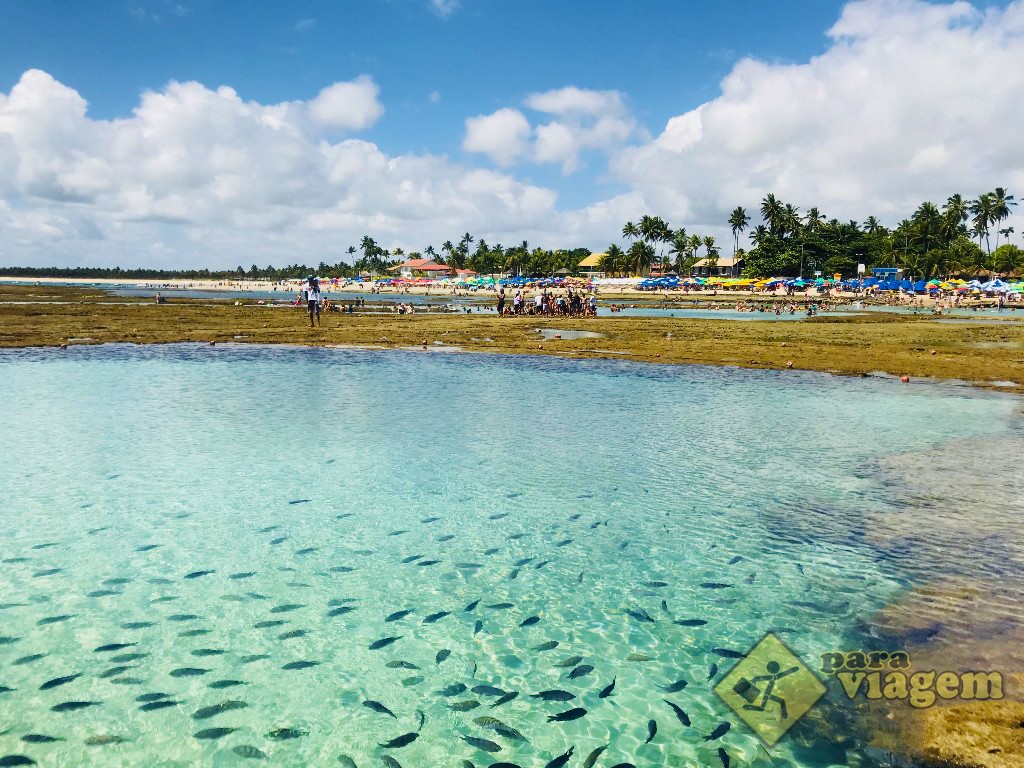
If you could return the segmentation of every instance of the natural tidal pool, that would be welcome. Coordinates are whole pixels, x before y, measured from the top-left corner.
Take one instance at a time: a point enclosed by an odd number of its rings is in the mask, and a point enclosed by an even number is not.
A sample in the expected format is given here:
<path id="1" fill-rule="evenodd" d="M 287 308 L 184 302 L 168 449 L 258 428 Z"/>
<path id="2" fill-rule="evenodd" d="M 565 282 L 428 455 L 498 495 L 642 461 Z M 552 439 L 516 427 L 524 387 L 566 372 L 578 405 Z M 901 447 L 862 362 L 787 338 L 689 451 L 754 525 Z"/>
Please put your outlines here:
<path id="1" fill-rule="evenodd" d="M 878 631 L 874 617 L 940 578 L 1020 582 L 1022 534 L 1000 520 L 1014 491 L 993 502 L 992 487 L 1005 487 L 1021 437 L 1018 399 L 959 388 L 797 373 L 536 358 L 292 348 L 114 345 L 0 352 L 0 420 L 5 435 L 0 475 L 0 758 L 20 755 L 46 766 L 384 765 L 385 754 L 406 768 L 504 763 L 542 768 L 571 748 L 571 767 L 605 745 L 596 766 L 875 765 L 879 756 L 862 750 L 833 681 L 818 709 L 769 752 L 712 691 L 740 655 L 771 630 L 812 667 L 825 651 L 862 648 Z M 1021 625 L 1004 592 L 993 596 L 1002 627 Z"/>

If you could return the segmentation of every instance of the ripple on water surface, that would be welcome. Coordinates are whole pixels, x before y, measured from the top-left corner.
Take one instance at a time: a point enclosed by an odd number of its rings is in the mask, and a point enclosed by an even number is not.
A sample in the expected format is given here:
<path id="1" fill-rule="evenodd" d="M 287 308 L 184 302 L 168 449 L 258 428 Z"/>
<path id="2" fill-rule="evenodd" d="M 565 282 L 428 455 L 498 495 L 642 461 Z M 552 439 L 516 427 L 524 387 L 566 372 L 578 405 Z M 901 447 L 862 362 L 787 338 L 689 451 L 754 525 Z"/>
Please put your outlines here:
<path id="1" fill-rule="evenodd" d="M 406 766 L 497 762 L 542 765 L 574 746 L 574 765 L 606 743 L 600 765 L 718 765 L 722 748 L 736 766 L 765 760 L 757 741 L 710 690 L 742 652 L 772 629 L 805 659 L 850 643 L 880 609 L 936 577 L 894 541 L 910 539 L 939 566 L 942 543 L 964 531 L 942 499 L 971 511 L 984 485 L 908 485 L 901 478 L 941 465 L 949 478 L 961 477 L 946 440 L 1017 439 L 1009 397 L 804 374 L 481 356 L 470 359 L 359 351 L 173 346 L 0 353 L 0 422 L 20 426 L 17 448 L 0 464 L 3 601 L 0 605 L 0 755 L 26 755 L 42 764 L 231 764 L 268 758 L 278 765 L 378 763 L 385 752 Z M 1019 567 L 1020 538 L 1004 529 L 991 541 L 988 578 Z M 793 748 L 782 742 L 772 756 L 796 766 L 846 761 L 843 752 Z M 915 537 L 907 531 L 937 509 L 942 523 Z M 724 736 L 704 741 L 724 721 L 734 725 Z M 664 700 L 677 704 L 691 724 L 686 727 Z"/>

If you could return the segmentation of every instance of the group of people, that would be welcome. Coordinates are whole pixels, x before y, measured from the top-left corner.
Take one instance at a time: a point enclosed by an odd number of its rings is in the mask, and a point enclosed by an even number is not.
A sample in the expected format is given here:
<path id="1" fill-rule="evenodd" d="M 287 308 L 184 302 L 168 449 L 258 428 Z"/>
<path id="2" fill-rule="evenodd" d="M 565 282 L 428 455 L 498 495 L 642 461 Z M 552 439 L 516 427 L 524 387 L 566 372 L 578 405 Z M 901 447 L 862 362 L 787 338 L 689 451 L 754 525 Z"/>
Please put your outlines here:
<path id="1" fill-rule="evenodd" d="M 542 287 L 533 297 L 528 298 L 522 289 L 517 289 L 509 307 L 506 293 L 503 287 L 498 290 L 496 311 L 500 315 L 537 315 L 574 317 L 597 316 L 597 297 L 594 292 L 588 296 L 570 286 L 564 293 L 558 293 Z"/>

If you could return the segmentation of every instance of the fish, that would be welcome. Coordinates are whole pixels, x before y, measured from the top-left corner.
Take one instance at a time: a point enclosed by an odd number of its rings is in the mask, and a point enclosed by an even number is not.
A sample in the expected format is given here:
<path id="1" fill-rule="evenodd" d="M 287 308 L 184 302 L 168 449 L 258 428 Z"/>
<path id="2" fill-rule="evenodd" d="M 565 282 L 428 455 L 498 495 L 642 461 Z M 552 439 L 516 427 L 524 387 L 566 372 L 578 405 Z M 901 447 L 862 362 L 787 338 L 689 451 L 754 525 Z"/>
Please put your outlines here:
<path id="1" fill-rule="evenodd" d="M 479 633 L 483 629 L 483 625 L 482 621 L 478 620 L 474 623 L 474 629 L 473 634 L 475 635 Z"/>
<path id="2" fill-rule="evenodd" d="M 576 695 L 568 691 L 554 689 L 556 690 L 547 690 L 531 695 L 532 698 L 536 698 L 545 701 L 555 701 L 564 702 L 576 698 Z"/>
<path id="3" fill-rule="evenodd" d="M 287 540 L 288 536 L 280 536 L 282 537 L 277 537 L 269 541 L 270 546 L 275 546 L 280 544 Z"/>
<path id="4" fill-rule="evenodd" d="M 520 572 L 520 568 L 515 568 L 514 570 L 510 572 L 508 576 L 508 580 L 515 580 L 518 576 Z"/>
<path id="5" fill-rule="evenodd" d="M 197 720 L 201 720 L 208 719 L 222 713 L 246 708 L 248 706 L 246 702 L 235 700 L 228 700 L 215 705 L 204 707 L 193 713 L 192 719 Z"/>
<path id="6" fill-rule="evenodd" d="M 481 600 L 477 599 L 468 604 L 464 609 L 464 612 L 473 612 L 479 604 Z"/>
<path id="7" fill-rule="evenodd" d="M 697 619 L 684 619 L 680 620 L 675 620 L 673 623 L 680 626 L 689 627 L 694 627 L 703 626 L 709 623 L 705 620 Z"/>
<path id="8" fill-rule="evenodd" d="M 302 556 L 306 555 L 311 554 L 319 550 L 319 547 L 306 547 L 308 548 L 303 548 L 295 552 L 296 556 Z"/>
<path id="9" fill-rule="evenodd" d="M 365 700 L 362 705 L 380 714 L 385 714 L 397 719 L 397 716 L 388 708 L 380 702 L 372 700 Z"/>
<path id="10" fill-rule="evenodd" d="M 415 564 L 419 567 L 426 567 L 435 565 L 440 563 L 441 561 L 437 559 L 430 559 L 426 560 L 422 560 Z"/>
<path id="11" fill-rule="evenodd" d="M 60 713 L 81 710 L 89 707 L 100 706 L 101 702 L 89 701 L 67 701 L 55 705 L 51 707 L 51 711 Z"/>
<path id="12" fill-rule="evenodd" d="M 204 729 L 193 734 L 194 738 L 202 740 L 214 740 L 219 739 L 234 732 L 239 729 L 224 727 L 213 727 L 215 728 Z"/>
<path id="13" fill-rule="evenodd" d="M 564 668 L 575 667 L 583 660 L 583 656 L 572 656 L 555 663 L 554 666 L 560 668 Z"/>
<path id="14" fill-rule="evenodd" d="M 429 524 L 437 521 L 442 518 L 436 516 L 432 516 L 425 518 L 420 522 L 423 524 Z"/>
<path id="15" fill-rule="evenodd" d="M 417 732 L 421 731 L 425 723 L 426 717 L 425 713 L 421 710 L 417 708 L 416 713 L 418 719 L 418 723 Z"/>
<path id="16" fill-rule="evenodd" d="M 135 646 L 138 644 L 136 643 L 114 643 L 112 644 L 103 645 L 95 648 L 93 652 L 98 653 L 111 652 Z"/>
<path id="17" fill-rule="evenodd" d="M 480 702 L 476 700 L 462 700 L 449 705 L 449 709 L 456 711 L 468 711 L 476 708 L 480 706 Z"/>
<path id="18" fill-rule="evenodd" d="M 334 566 L 328 569 L 331 573 L 349 573 L 354 572 L 357 568 L 350 566 Z"/>
<path id="19" fill-rule="evenodd" d="M 497 520 L 505 518 L 509 516 L 510 512 L 505 512 L 503 513 L 498 513 L 490 515 L 489 518 L 491 520 Z"/>
<path id="20" fill-rule="evenodd" d="M 657 623 L 647 612 L 642 609 L 630 609 L 623 609 L 625 614 L 638 621 L 644 623 Z"/>
<path id="21" fill-rule="evenodd" d="M 689 727 L 691 723 L 690 719 L 686 712 L 681 709 L 678 705 L 666 699 L 662 700 L 671 708 L 682 725 Z"/>
<path id="22" fill-rule="evenodd" d="M 59 742 L 65 740 L 61 738 L 42 734 L 33 734 L 26 734 L 21 737 L 21 740 L 26 743 L 38 744 Z"/>
<path id="23" fill-rule="evenodd" d="M 609 697 L 615 689 L 616 682 L 616 678 L 613 678 L 613 681 L 599 692 L 599 698 L 603 699 Z"/>
<path id="24" fill-rule="evenodd" d="M 550 560 L 545 560 L 538 563 L 534 566 L 535 570 L 537 570 L 541 569 L 551 562 Z"/>
<path id="25" fill-rule="evenodd" d="M 69 683 L 81 677 L 83 673 L 77 673 L 71 675 L 54 678 L 45 682 L 40 685 L 39 690 L 49 690 Z"/>
<path id="26" fill-rule="evenodd" d="M 45 577 L 57 574 L 64 570 L 61 568 L 52 568 L 35 572 L 33 575 L 34 578 Z"/>
<path id="27" fill-rule="evenodd" d="M 242 681 L 233 679 L 226 679 L 215 681 L 209 684 L 208 687 L 215 690 L 225 689 L 242 685 L 246 685 L 246 683 Z"/>
<path id="28" fill-rule="evenodd" d="M 123 594 L 123 592 L 116 590 L 98 590 L 87 593 L 87 597 L 91 597 L 95 598 L 104 597 L 114 596 Z"/>
<path id="29" fill-rule="evenodd" d="M 435 664 L 439 665 L 445 661 L 451 654 L 451 650 L 447 649 L 443 649 L 438 651 L 435 657 Z"/>
<path id="30" fill-rule="evenodd" d="M 388 646 L 403 638 L 403 636 L 388 636 L 375 641 L 369 645 L 368 650 L 377 650 Z"/>
<path id="31" fill-rule="evenodd" d="M 727 721 L 723 721 L 710 733 L 704 738 L 704 742 L 718 739 L 725 735 L 731 729 L 731 724 Z"/>
<path id="32" fill-rule="evenodd" d="M 414 663 L 403 660 L 394 660 L 388 662 L 385 666 L 388 668 L 397 668 L 414 670 L 418 670 L 421 668 Z"/>
<path id="33" fill-rule="evenodd" d="M 732 588 L 734 585 L 728 583 L 712 582 L 705 582 L 700 584 L 701 588 L 717 590 L 720 589 Z"/>
<path id="34" fill-rule="evenodd" d="M 308 631 L 304 629 L 298 629 L 288 632 L 284 633 L 278 636 L 278 639 L 283 640 L 295 639 L 307 635 Z"/>
<path id="35" fill-rule="evenodd" d="M 730 758 L 726 750 L 720 747 L 717 751 L 717 755 L 723 766 L 723 768 L 729 768 L 730 764 Z"/>
<path id="36" fill-rule="evenodd" d="M 69 615 L 60 615 L 45 617 L 37 621 L 37 626 L 43 626 L 51 624 L 63 622 L 75 617 L 76 615 L 73 614 Z"/>
<path id="37" fill-rule="evenodd" d="M 729 649 L 721 648 L 712 648 L 711 652 L 726 658 L 739 659 L 745 658 L 746 654 Z"/>
<path id="38" fill-rule="evenodd" d="M 330 617 L 335 617 L 347 614 L 356 610 L 356 608 L 351 606 L 339 606 L 332 609 L 328 611 L 327 616 Z"/>
<path id="39" fill-rule="evenodd" d="M 501 751 L 502 747 L 495 742 L 490 740 L 471 736 L 462 736 L 462 739 L 475 748 L 491 753 L 495 753 Z"/>
<path id="40" fill-rule="evenodd" d="M 185 667 L 183 668 L 178 668 L 170 672 L 169 675 L 176 678 L 193 677 L 204 675 L 210 671 L 210 669 Z"/>
<path id="41" fill-rule="evenodd" d="M 21 657 L 11 662 L 12 666 L 17 666 L 29 664 L 42 659 L 46 657 L 47 653 L 41 653 L 37 654 L 32 654 Z"/>
<path id="42" fill-rule="evenodd" d="M 735 555 L 728 563 L 729 565 L 733 565 L 738 563 L 742 561 L 744 558 L 740 555 Z"/>
<path id="43" fill-rule="evenodd" d="M 551 650 L 559 646 L 559 641 L 548 640 L 534 647 L 533 650 L 538 651 L 546 651 Z"/>
<path id="44" fill-rule="evenodd" d="M 588 675 L 594 671 L 594 667 L 590 665 L 580 665 L 573 669 L 568 676 L 569 679 L 576 679 Z"/>
<path id="45" fill-rule="evenodd" d="M 233 753 L 241 757 L 251 759 L 267 759 L 267 755 L 255 746 L 247 745 L 238 745 L 232 748 Z"/>
<path id="46" fill-rule="evenodd" d="M 421 554 L 415 554 L 417 555 L 412 555 L 402 559 L 400 562 L 403 564 L 407 564 L 415 561 L 425 557 Z"/>
<path id="47" fill-rule="evenodd" d="M 107 679 L 115 677 L 130 669 L 130 666 L 120 665 L 108 669 L 98 675 L 99 678 L 103 679 Z"/>
<path id="48" fill-rule="evenodd" d="M 491 706 L 492 709 L 503 705 L 513 700 L 519 696 L 519 691 L 509 691 L 497 699 Z"/>
<path id="49" fill-rule="evenodd" d="M 122 629 L 132 630 L 149 628 L 150 627 L 155 626 L 155 622 L 145 621 L 139 622 L 129 622 L 121 625 Z"/>
<path id="50" fill-rule="evenodd" d="M 479 695 L 492 696 L 503 696 L 506 692 L 505 690 L 489 685 L 478 685 L 472 688 L 472 692 Z"/>
<path id="51" fill-rule="evenodd" d="M 491 604 L 487 606 L 487 608 L 497 610 L 506 610 L 514 607 L 514 604 L 510 602 L 500 602 L 502 603 Z"/>
<path id="52" fill-rule="evenodd" d="M 649 581 L 647 582 L 643 582 L 642 586 L 654 589 L 667 587 L 669 583 L 662 581 Z"/>
<path id="53" fill-rule="evenodd" d="M 716 663 L 712 663 L 709 669 L 709 673 L 707 679 L 709 681 L 715 677 L 718 672 L 718 667 Z"/>
<path id="54" fill-rule="evenodd" d="M 288 623 L 286 620 L 269 620 L 265 621 L 260 621 L 253 625 L 255 629 L 261 629 L 278 627 Z"/>
<path id="55" fill-rule="evenodd" d="M 393 537 L 403 535 L 403 534 L 408 532 L 408 530 L 406 529 L 399 529 L 389 533 L 388 535 Z"/>
<path id="56" fill-rule="evenodd" d="M 606 751 L 610 744 L 605 744 L 605 745 L 598 747 L 591 752 L 585 760 L 583 764 L 583 768 L 593 768 L 596 764 L 597 761 L 603 752 Z"/>
<path id="57" fill-rule="evenodd" d="M 303 670 L 320 665 L 321 662 L 317 661 L 301 660 L 285 663 L 281 668 L 283 670 L 290 671 Z"/>
<path id="58" fill-rule="evenodd" d="M 293 611 L 305 607 L 303 604 L 282 604 L 274 607 L 270 609 L 269 613 L 274 614 L 284 613 Z"/>
<path id="59" fill-rule="evenodd" d="M 338 762 L 341 764 L 342 768 L 359 768 L 355 762 L 352 758 L 347 755 L 341 754 L 338 758 Z"/>
<path id="60" fill-rule="evenodd" d="M 580 707 L 576 707 L 548 717 L 546 721 L 551 722 L 555 721 L 560 722 L 572 721 L 583 717 L 587 714 L 587 710 Z"/>
<path id="61" fill-rule="evenodd" d="M 419 738 L 419 732 L 409 732 L 383 743 L 379 743 L 378 746 L 385 749 L 395 749 L 407 746 Z"/>
<path id="62" fill-rule="evenodd" d="M 567 764 L 574 752 L 574 747 L 570 747 L 568 751 L 550 761 L 546 764 L 545 768 L 561 768 Z M 494 766 L 490 767 L 494 768 Z"/>
<path id="63" fill-rule="evenodd" d="M 37 765 L 36 761 L 24 755 L 18 755 L 8 755 L 0 758 L 0 765 L 4 768 L 19 766 L 32 766 Z"/>
<path id="64" fill-rule="evenodd" d="M 267 738 L 275 740 L 286 740 L 298 738 L 305 736 L 307 732 L 298 729 L 287 727 L 283 727 L 281 728 L 275 728 L 266 734 Z"/>
<path id="65" fill-rule="evenodd" d="M 159 692 L 151 692 L 136 697 L 135 701 L 141 703 L 146 703 L 162 699 L 166 699 L 170 698 L 170 694 Z"/>
<path id="66" fill-rule="evenodd" d="M 187 622 L 197 620 L 203 618 L 195 614 L 174 614 L 167 616 L 167 620 L 175 622 Z"/>
<path id="67" fill-rule="evenodd" d="M 634 662 L 644 662 L 651 661 L 652 657 L 648 656 L 645 654 L 635 652 L 628 655 L 627 657 L 627 661 Z"/>
<path id="68" fill-rule="evenodd" d="M 437 537 L 437 542 L 446 542 L 452 540 L 456 536 L 449 534 Z"/>
<path id="69" fill-rule="evenodd" d="M 309 503 L 311 500 L 307 498 L 292 500 L 288 501 L 288 505 L 294 505 L 306 503 Z"/>
<path id="70" fill-rule="evenodd" d="M 440 620 L 446 617 L 451 615 L 451 611 L 439 611 L 441 612 L 434 613 L 427 616 L 423 619 L 423 623 L 435 623 Z"/>
<path id="71" fill-rule="evenodd" d="M 381 758 L 382 763 L 384 764 L 386 768 L 402 768 L 401 764 L 396 760 L 392 757 L 388 755 L 383 755 Z"/>
<path id="72" fill-rule="evenodd" d="M 499 552 L 500 548 L 493 547 L 484 551 L 484 556 L 490 556 L 495 554 Z"/>
<path id="73" fill-rule="evenodd" d="M 139 707 L 140 711 L 146 712 L 155 711 L 176 706 L 180 703 L 169 699 L 163 699 L 146 703 Z"/>
<path id="74" fill-rule="evenodd" d="M 392 613 L 385 618 L 385 622 L 392 622 L 400 620 L 404 618 L 413 612 L 410 608 L 405 610 L 402 610 Z"/>
<path id="75" fill-rule="evenodd" d="M 534 615 L 527 618 L 520 622 L 520 627 L 527 627 L 532 626 L 538 624 L 541 620 L 539 616 Z"/>
<path id="76" fill-rule="evenodd" d="M 657 733 L 657 723 L 655 719 L 650 719 L 648 723 L 648 734 L 646 739 L 644 743 L 647 744 L 651 742 L 655 737 Z"/>
<path id="77" fill-rule="evenodd" d="M 684 679 L 680 679 L 666 686 L 658 686 L 659 689 L 668 693 L 677 693 L 685 689 L 688 684 L 688 681 Z"/>
<path id="78" fill-rule="evenodd" d="M 439 695 L 446 697 L 454 696 L 463 693 L 468 689 L 466 685 L 460 682 L 461 683 L 455 683 L 444 688 L 438 691 Z"/>
<path id="79" fill-rule="evenodd" d="M 183 579 L 189 579 L 189 580 L 198 578 L 215 573 L 217 570 L 212 569 L 208 570 L 202 570 L 191 572 L 185 575 Z"/>

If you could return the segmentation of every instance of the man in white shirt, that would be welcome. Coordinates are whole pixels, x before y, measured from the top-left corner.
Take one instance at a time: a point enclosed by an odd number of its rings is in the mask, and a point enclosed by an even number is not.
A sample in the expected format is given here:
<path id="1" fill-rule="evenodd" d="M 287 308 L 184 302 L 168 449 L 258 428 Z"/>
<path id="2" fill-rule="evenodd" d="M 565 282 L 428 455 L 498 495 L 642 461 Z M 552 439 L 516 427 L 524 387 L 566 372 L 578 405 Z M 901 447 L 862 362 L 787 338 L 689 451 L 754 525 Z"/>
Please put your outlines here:
<path id="1" fill-rule="evenodd" d="M 321 294 L 318 279 L 311 275 L 306 278 L 304 285 L 303 292 L 307 305 L 307 309 L 310 319 L 310 328 L 314 327 L 314 315 L 315 313 L 316 325 L 320 326 L 320 310 Z"/>

